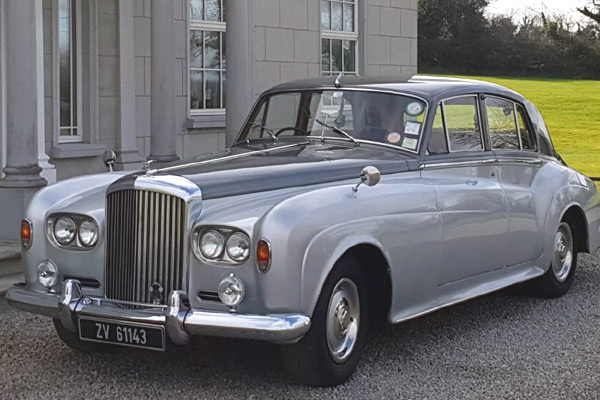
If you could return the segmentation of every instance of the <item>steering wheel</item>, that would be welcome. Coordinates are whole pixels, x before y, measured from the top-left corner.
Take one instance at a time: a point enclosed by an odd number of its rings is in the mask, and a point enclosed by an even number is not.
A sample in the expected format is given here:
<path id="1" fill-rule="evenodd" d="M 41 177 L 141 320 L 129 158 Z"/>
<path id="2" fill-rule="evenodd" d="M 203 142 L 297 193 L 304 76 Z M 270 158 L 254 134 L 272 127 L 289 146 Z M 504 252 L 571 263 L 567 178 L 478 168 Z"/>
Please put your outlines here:
<path id="1" fill-rule="evenodd" d="M 285 127 L 280 129 L 272 135 L 275 137 L 277 137 L 282 133 L 288 131 L 292 131 L 301 133 L 305 135 L 309 135 L 309 132 L 306 131 L 296 127 L 290 127 Z"/>

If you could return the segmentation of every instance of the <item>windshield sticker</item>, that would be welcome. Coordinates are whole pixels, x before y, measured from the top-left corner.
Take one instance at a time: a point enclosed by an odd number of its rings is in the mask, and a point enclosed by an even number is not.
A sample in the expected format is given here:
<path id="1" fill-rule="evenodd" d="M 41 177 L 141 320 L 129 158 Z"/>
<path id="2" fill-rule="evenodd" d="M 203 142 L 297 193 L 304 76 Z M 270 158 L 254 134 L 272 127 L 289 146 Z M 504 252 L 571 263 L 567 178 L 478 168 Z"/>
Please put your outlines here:
<path id="1" fill-rule="evenodd" d="M 401 140 L 401 134 L 397 132 L 392 132 L 387 136 L 387 140 L 389 143 L 396 144 L 400 142 Z"/>
<path id="2" fill-rule="evenodd" d="M 416 122 L 410 122 L 410 121 L 406 123 L 405 132 L 405 134 L 419 136 L 420 132 L 421 124 Z"/>
<path id="3" fill-rule="evenodd" d="M 417 139 L 407 138 L 405 138 L 402 144 L 402 147 L 412 150 L 416 150 L 417 149 L 418 141 Z"/>
<path id="4" fill-rule="evenodd" d="M 418 116 L 424 113 L 425 108 L 423 104 L 419 102 L 410 102 L 406 107 L 406 113 L 411 116 Z"/>

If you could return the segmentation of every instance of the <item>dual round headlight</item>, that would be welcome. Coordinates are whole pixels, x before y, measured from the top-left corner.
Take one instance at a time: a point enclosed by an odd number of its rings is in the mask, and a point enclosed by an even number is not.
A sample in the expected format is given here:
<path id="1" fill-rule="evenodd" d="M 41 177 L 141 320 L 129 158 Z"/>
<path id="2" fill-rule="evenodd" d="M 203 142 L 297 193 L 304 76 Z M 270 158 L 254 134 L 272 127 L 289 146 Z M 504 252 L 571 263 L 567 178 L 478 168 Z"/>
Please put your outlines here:
<path id="1" fill-rule="evenodd" d="M 213 229 L 209 229 L 200 233 L 197 245 L 202 257 L 212 261 L 231 261 L 235 263 L 241 263 L 248 259 L 250 252 L 250 240 L 248 236 L 241 232 L 230 232 Z"/>
<path id="2" fill-rule="evenodd" d="M 92 247 L 96 245 L 99 235 L 99 229 L 97 224 L 93 220 L 85 218 L 80 218 L 76 221 L 72 216 L 61 216 L 54 220 L 53 229 L 53 235 L 57 243 L 63 246 L 73 245 L 77 236 L 79 244 L 85 247 Z"/>

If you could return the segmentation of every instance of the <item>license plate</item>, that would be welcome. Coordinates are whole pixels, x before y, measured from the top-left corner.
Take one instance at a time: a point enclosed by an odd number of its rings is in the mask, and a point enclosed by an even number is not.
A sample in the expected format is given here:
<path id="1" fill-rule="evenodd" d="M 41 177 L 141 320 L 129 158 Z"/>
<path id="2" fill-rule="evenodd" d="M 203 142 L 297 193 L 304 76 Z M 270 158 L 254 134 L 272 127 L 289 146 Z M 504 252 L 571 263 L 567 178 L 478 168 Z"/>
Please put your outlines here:
<path id="1" fill-rule="evenodd" d="M 118 321 L 95 319 L 79 318 L 79 335 L 81 340 L 94 342 L 107 343 L 131 347 L 141 348 L 161 351 L 165 351 L 165 330 L 163 326 L 149 325 L 134 323 L 125 323 Z"/>

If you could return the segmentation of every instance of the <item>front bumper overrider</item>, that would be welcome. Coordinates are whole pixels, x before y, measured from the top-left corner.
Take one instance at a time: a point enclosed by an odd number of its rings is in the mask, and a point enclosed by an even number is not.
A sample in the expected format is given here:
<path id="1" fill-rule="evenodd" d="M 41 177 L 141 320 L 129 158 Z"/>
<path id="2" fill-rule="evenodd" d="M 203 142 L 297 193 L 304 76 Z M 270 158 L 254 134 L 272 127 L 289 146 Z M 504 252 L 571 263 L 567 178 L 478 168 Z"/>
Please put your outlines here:
<path id="1" fill-rule="evenodd" d="M 170 293 L 167 305 L 153 305 L 122 302 L 84 295 L 79 281 L 71 279 L 64 282 L 62 294 L 36 292 L 29 290 L 22 284 L 11 287 L 6 294 L 6 299 L 11 306 L 21 310 L 58 319 L 65 328 L 73 332 L 77 332 L 77 319 L 84 316 L 89 317 L 164 326 L 172 342 L 182 345 L 186 344 L 191 336 L 213 336 L 259 340 L 279 343 L 294 342 L 303 337 L 310 328 L 310 318 L 304 315 L 281 314 L 273 315 L 258 315 L 240 314 L 233 312 L 217 312 L 192 309 L 186 306 L 188 296 L 182 291 L 174 291 Z M 125 307 L 124 305 L 133 305 L 137 307 Z"/>

